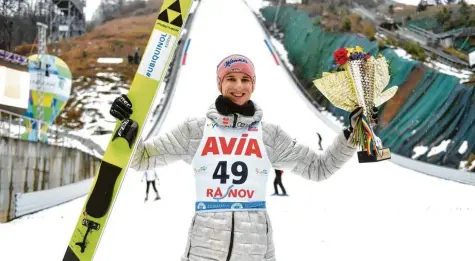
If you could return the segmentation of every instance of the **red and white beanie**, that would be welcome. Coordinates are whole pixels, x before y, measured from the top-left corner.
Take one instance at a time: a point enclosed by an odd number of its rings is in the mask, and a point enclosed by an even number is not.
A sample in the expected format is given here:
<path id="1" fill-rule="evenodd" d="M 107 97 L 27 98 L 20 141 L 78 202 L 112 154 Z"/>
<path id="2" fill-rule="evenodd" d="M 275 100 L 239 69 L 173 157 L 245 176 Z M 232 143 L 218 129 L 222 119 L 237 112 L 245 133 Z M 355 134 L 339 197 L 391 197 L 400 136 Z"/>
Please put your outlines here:
<path id="1" fill-rule="evenodd" d="M 217 83 L 219 91 L 221 92 L 221 87 L 222 81 L 227 74 L 236 72 L 245 73 L 251 78 L 253 86 L 252 87 L 252 91 L 254 91 L 256 78 L 255 73 L 254 66 L 250 59 L 242 55 L 236 54 L 229 56 L 225 58 L 218 64 L 217 69 Z"/>

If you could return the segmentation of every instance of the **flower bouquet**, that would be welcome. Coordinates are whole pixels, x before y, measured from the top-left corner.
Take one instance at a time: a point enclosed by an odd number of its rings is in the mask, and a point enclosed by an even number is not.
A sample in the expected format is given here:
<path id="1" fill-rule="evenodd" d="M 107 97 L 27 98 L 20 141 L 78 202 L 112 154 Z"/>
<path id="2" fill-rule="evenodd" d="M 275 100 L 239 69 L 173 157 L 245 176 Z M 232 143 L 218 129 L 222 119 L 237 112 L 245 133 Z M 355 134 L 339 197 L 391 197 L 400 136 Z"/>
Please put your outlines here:
<path id="1" fill-rule="evenodd" d="M 356 45 L 356 48 L 340 48 L 332 54 L 336 62 L 333 66 L 331 72 L 324 72 L 321 78 L 313 81 L 317 89 L 335 106 L 339 108 L 350 112 L 358 107 L 362 107 L 363 111 L 363 115 L 355 127 L 349 141 L 356 146 L 360 146 L 361 150 L 358 153 L 358 159 L 360 163 L 367 162 L 375 162 L 391 158 L 389 148 L 383 148 L 381 140 L 374 134 L 373 127 L 376 123 L 372 117 L 372 109 L 381 105 L 391 98 L 396 94 L 398 87 L 394 86 L 384 91 L 390 80 L 388 63 L 384 56 L 380 54 L 375 57 L 367 53 L 360 47 Z"/>

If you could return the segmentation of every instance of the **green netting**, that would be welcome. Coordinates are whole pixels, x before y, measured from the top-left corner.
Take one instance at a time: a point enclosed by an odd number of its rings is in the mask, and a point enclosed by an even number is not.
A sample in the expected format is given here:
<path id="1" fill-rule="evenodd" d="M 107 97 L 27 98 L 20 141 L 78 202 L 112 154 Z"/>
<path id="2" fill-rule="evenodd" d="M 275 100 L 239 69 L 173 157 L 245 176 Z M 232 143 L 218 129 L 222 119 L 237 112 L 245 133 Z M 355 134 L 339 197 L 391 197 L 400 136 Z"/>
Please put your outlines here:
<path id="1" fill-rule="evenodd" d="M 457 38 L 454 42 L 454 46 L 455 48 L 465 52 L 468 53 L 475 51 L 475 44 L 471 44 L 473 43 L 473 39 L 472 41 L 466 39 L 468 38 L 465 37 L 461 37 L 463 38 Z"/>
<path id="2" fill-rule="evenodd" d="M 455 77 L 440 77 L 440 74 L 430 71 L 426 73 L 405 103 L 400 109 L 397 114 L 380 135 L 380 137 L 384 140 L 386 145 L 397 150 L 401 153 L 398 149 L 413 135 L 413 130 L 417 130 L 424 122 L 424 121 L 432 116 L 435 111 L 439 111 L 454 87 L 456 82 Z M 434 84 L 437 82 L 443 84 Z"/>
<path id="3" fill-rule="evenodd" d="M 331 34 L 324 32 L 318 27 L 314 26 L 306 13 L 297 11 L 291 7 L 282 7 L 279 12 L 278 16 L 277 23 L 284 33 L 283 43 L 287 50 L 289 61 L 298 65 L 302 71 L 300 72 L 306 84 L 313 81 L 321 71 L 328 71 L 333 63 L 332 53 L 338 48 L 350 45 L 358 45 L 364 48 L 368 52 L 376 55 L 378 48 L 376 42 L 370 42 L 364 37 L 353 34 Z M 276 7 L 269 7 L 262 10 L 262 14 L 266 18 L 268 26 L 274 22 Z"/>
<path id="4" fill-rule="evenodd" d="M 407 77 L 412 71 L 414 67 L 418 63 L 417 61 L 409 60 L 404 59 L 398 56 L 392 49 L 386 48 L 380 52 L 385 56 L 386 59 L 390 61 L 390 73 L 391 77 L 388 86 L 400 86 L 403 84 Z"/>
<path id="5" fill-rule="evenodd" d="M 438 29 L 442 27 L 439 21 L 435 18 L 423 18 L 425 19 L 413 20 L 410 21 L 406 24 L 417 26 L 426 30 L 433 31 Z"/>
<path id="6" fill-rule="evenodd" d="M 377 135 L 381 137 L 385 146 L 389 147 L 395 153 L 409 157 L 413 155 L 414 147 L 422 145 L 430 149 L 445 140 L 452 140 L 445 152 L 429 157 L 425 153 L 419 160 L 457 168 L 461 160 L 466 159 L 471 153 L 475 153 L 475 90 L 459 83 L 458 78 L 429 69 L 408 97 L 397 113 L 383 130 L 376 129 Z M 348 124 L 348 112 L 336 108 L 314 87 L 312 81 L 324 72 L 329 70 L 334 61 L 332 53 L 340 47 L 359 45 L 375 56 L 378 52 L 378 44 L 356 34 L 344 33 L 326 33 L 318 26 L 313 24 L 305 12 L 297 11 L 291 7 L 284 7 L 280 9 L 277 24 L 284 34 L 283 43 L 288 53 L 289 60 L 294 66 L 294 71 L 304 85 L 319 104 Z M 398 56 L 392 49 L 387 48 L 380 52 L 390 61 L 391 80 L 388 87 L 397 86 L 401 87 L 416 66 L 421 66 L 419 62 L 407 60 Z M 267 24 L 273 23 L 276 7 L 268 7 L 261 10 Z M 428 30 L 437 25 L 431 19 L 422 21 L 412 21 L 417 25 Z M 460 146 L 466 142 L 467 147 L 465 151 L 460 152 Z M 384 111 L 384 104 L 379 112 Z"/>

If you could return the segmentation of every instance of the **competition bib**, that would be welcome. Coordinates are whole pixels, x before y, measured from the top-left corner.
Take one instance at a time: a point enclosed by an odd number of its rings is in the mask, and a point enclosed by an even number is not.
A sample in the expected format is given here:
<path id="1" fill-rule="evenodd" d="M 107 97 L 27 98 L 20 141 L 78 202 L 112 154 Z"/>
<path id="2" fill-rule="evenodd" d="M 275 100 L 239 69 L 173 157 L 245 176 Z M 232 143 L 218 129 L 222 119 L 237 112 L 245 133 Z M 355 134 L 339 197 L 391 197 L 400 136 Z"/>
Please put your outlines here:
<path id="1" fill-rule="evenodd" d="M 238 129 L 222 128 L 208 118 L 204 130 L 203 137 L 191 164 L 195 172 L 196 184 L 196 202 L 195 207 L 197 212 L 214 211 L 264 210 L 266 206 L 265 202 L 267 178 L 272 167 L 266 153 L 266 149 L 262 139 L 262 131 L 260 122 L 252 124 L 247 128 Z"/>

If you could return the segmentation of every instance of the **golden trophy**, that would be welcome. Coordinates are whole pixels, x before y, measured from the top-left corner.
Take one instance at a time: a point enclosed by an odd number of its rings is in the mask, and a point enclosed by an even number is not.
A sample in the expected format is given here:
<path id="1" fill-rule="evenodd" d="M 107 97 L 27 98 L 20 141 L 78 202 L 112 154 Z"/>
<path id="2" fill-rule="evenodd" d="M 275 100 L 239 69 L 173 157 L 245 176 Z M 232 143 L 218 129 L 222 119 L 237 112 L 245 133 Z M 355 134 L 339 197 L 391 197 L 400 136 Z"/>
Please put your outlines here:
<path id="1" fill-rule="evenodd" d="M 380 138 L 376 136 L 373 130 L 375 123 L 372 117 L 372 111 L 373 107 L 378 107 L 387 101 L 395 95 L 398 89 L 397 85 L 384 90 L 388 84 L 390 79 L 388 62 L 384 56 L 380 54 L 376 57 L 364 52 L 361 47 L 357 46 L 355 48 L 339 48 L 333 55 L 336 61 L 334 72 L 324 72 L 321 78 L 313 81 L 315 86 L 334 106 L 346 111 L 350 112 L 358 107 L 362 107 L 363 111 L 363 115 L 357 123 L 349 140 L 351 144 L 360 147 L 361 151 L 357 152 L 359 163 L 374 162 L 390 159 L 391 155 L 389 148 L 384 148 Z"/>

